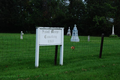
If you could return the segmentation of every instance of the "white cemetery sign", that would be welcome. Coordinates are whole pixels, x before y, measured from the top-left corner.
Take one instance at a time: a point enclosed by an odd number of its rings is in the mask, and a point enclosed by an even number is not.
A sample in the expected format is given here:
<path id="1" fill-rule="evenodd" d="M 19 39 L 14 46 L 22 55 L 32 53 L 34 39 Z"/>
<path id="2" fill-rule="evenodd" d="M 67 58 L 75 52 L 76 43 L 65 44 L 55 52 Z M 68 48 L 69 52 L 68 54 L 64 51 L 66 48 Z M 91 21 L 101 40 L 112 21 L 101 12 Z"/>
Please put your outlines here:
<path id="1" fill-rule="evenodd" d="M 60 65 L 63 65 L 63 52 L 64 38 L 64 28 L 60 28 L 54 27 L 56 28 L 52 27 L 37 27 L 36 30 L 36 43 L 35 58 L 35 67 L 38 67 L 39 65 L 39 46 L 43 46 L 56 45 L 60 45 Z"/>

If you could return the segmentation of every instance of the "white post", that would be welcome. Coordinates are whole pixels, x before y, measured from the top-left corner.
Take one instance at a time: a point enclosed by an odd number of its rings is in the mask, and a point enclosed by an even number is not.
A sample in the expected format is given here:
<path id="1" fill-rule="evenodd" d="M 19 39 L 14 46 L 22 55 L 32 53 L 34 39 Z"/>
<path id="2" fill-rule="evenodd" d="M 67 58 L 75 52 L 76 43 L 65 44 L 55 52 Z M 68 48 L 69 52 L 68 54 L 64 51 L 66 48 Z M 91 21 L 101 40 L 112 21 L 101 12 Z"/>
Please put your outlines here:
<path id="1" fill-rule="evenodd" d="M 63 52 L 64 40 L 64 28 L 62 28 L 62 45 L 60 47 L 60 65 L 63 65 Z"/>
<path id="2" fill-rule="evenodd" d="M 113 24 L 112 31 L 112 35 L 116 35 L 114 33 L 114 26 Z"/>
<path id="3" fill-rule="evenodd" d="M 39 65 L 39 28 L 36 28 L 36 44 L 35 57 L 35 67 L 38 67 Z"/>

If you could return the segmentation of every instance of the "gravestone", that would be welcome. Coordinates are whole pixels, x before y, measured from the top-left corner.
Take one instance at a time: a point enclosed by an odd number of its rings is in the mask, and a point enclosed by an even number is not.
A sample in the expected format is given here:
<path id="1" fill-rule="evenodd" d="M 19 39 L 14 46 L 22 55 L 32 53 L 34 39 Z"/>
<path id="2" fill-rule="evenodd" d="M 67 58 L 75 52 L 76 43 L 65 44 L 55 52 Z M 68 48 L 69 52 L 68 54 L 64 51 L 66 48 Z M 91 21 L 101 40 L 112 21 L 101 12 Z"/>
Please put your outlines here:
<path id="1" fill-rule="evenodd" d="M 24 35 L 23 31 L 21 31 L 20 39 L 23 39 L 23 35 Z"/>
<path id="2" fill-rule="evenodd" d="M 88 35 L 88 41 L 90 41 L 90 35 Z"/>
<path id="3" fill-rule="evenodd" d="M 72 42 L 79 42 L 78 31 L 75 23 L 73 30 L 72 31 L 71 43 Z"/>
<path id="4" fill-rule="evenodd" d="M 68 36 L 71 36 L 71 33 L 70 26 L 67 33 Z"/>
<path id="5" fill-rule="evenodd" d="M 112 35 L 115 35 L 114 30 L 114 26 L 113 24 L 112 31 Z"/>

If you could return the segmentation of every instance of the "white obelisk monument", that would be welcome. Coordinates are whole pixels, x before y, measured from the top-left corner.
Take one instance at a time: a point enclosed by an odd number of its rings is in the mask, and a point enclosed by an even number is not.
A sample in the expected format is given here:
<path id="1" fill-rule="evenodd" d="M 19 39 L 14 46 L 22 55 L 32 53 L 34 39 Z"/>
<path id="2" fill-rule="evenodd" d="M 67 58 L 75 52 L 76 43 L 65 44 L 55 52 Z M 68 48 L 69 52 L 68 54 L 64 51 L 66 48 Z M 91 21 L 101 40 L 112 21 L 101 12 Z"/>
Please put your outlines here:
<path id="1" fill-rule="evenodd" d="M 114 23 L 114 18 L 107 18 L 108 21 L 112 23 Z M 114 30 L 114 24 L 112 27 L 112 34 L 110 35 L 115 35 Z"/>
<path id="2" fill-rule="evenodd" d="M 80 41 L 78 35 L 78 31 L 75 23 L 73 30 L 72 31 L 71 43 L 72 42 L 79 42 Z"/>
<path id="3" fill-rule="evenodd" d="M 112 35 L 115 35 L 114 30 L 114 26 L 113 24 L 112 31 Z"/>

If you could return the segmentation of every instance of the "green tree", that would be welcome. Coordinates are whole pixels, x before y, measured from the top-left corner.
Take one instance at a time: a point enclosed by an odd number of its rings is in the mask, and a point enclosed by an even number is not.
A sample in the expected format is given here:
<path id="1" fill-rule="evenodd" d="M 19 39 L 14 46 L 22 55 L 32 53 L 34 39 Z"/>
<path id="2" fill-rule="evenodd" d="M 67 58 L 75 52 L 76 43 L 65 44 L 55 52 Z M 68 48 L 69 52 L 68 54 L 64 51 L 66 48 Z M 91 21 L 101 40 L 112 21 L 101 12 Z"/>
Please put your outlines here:
<path id="1" fill-rule="evenodd" d="M 66 6 L 65 0 L 0 0 L 0 22 L 1 26 L 0 28 L 0 32 L 19 32 L 22 30 L 24 31 L 35 32 L 35 27 L 38 26 L 50 26 L 61 27 L 61 26 L 65 28 L 65 33 L 66 33 L 69 26 L 73 28 L 74 24 L 77 24 L 77 26 L 79 30 L 79 34 L 82 35 L 101 35 L 101 33 L 105 33 L 106 35 L 110 35 L 111 33 L 111 25 L 113 25 L 114 24 L 116 29 L 119 30 L 120 18 L 120 10 L 119 12 L 120 6 L 120 0 L 86 0 L 86 4 L 83 3 L 82 0 L 69 0 L 71 4 L 67 5 Z M 114 18 L 114 23 L 112 23 L 112 24 L 106 19 L 108 18 Z M 117 34 L 120 34 L 119 31 L 117 31 Z"/>
<path id="2" fill-rule="evenodd" d="M 96 0 L 98 1 L 94 0 L 87 0 L 87 6 L 86 4 L 87 8 L 87 19 L 86 17 L 87 25 L 85 26 L 89 25 L 88 30 L 89 28 L 89 33 L 91 33 L 91 35 L 97 34 L 100 35 L 103 33 L 106 33 L 104 34 L 109 35 L 110 33 L 110 29 L 111 29 L 109 24 L 106 18 L 109 17 L 110 19 L 110 17 L 114 18 L 114 12 L 116 9 L 116 7 L 112 6 L 112 1 L 104 0 Z"/>

